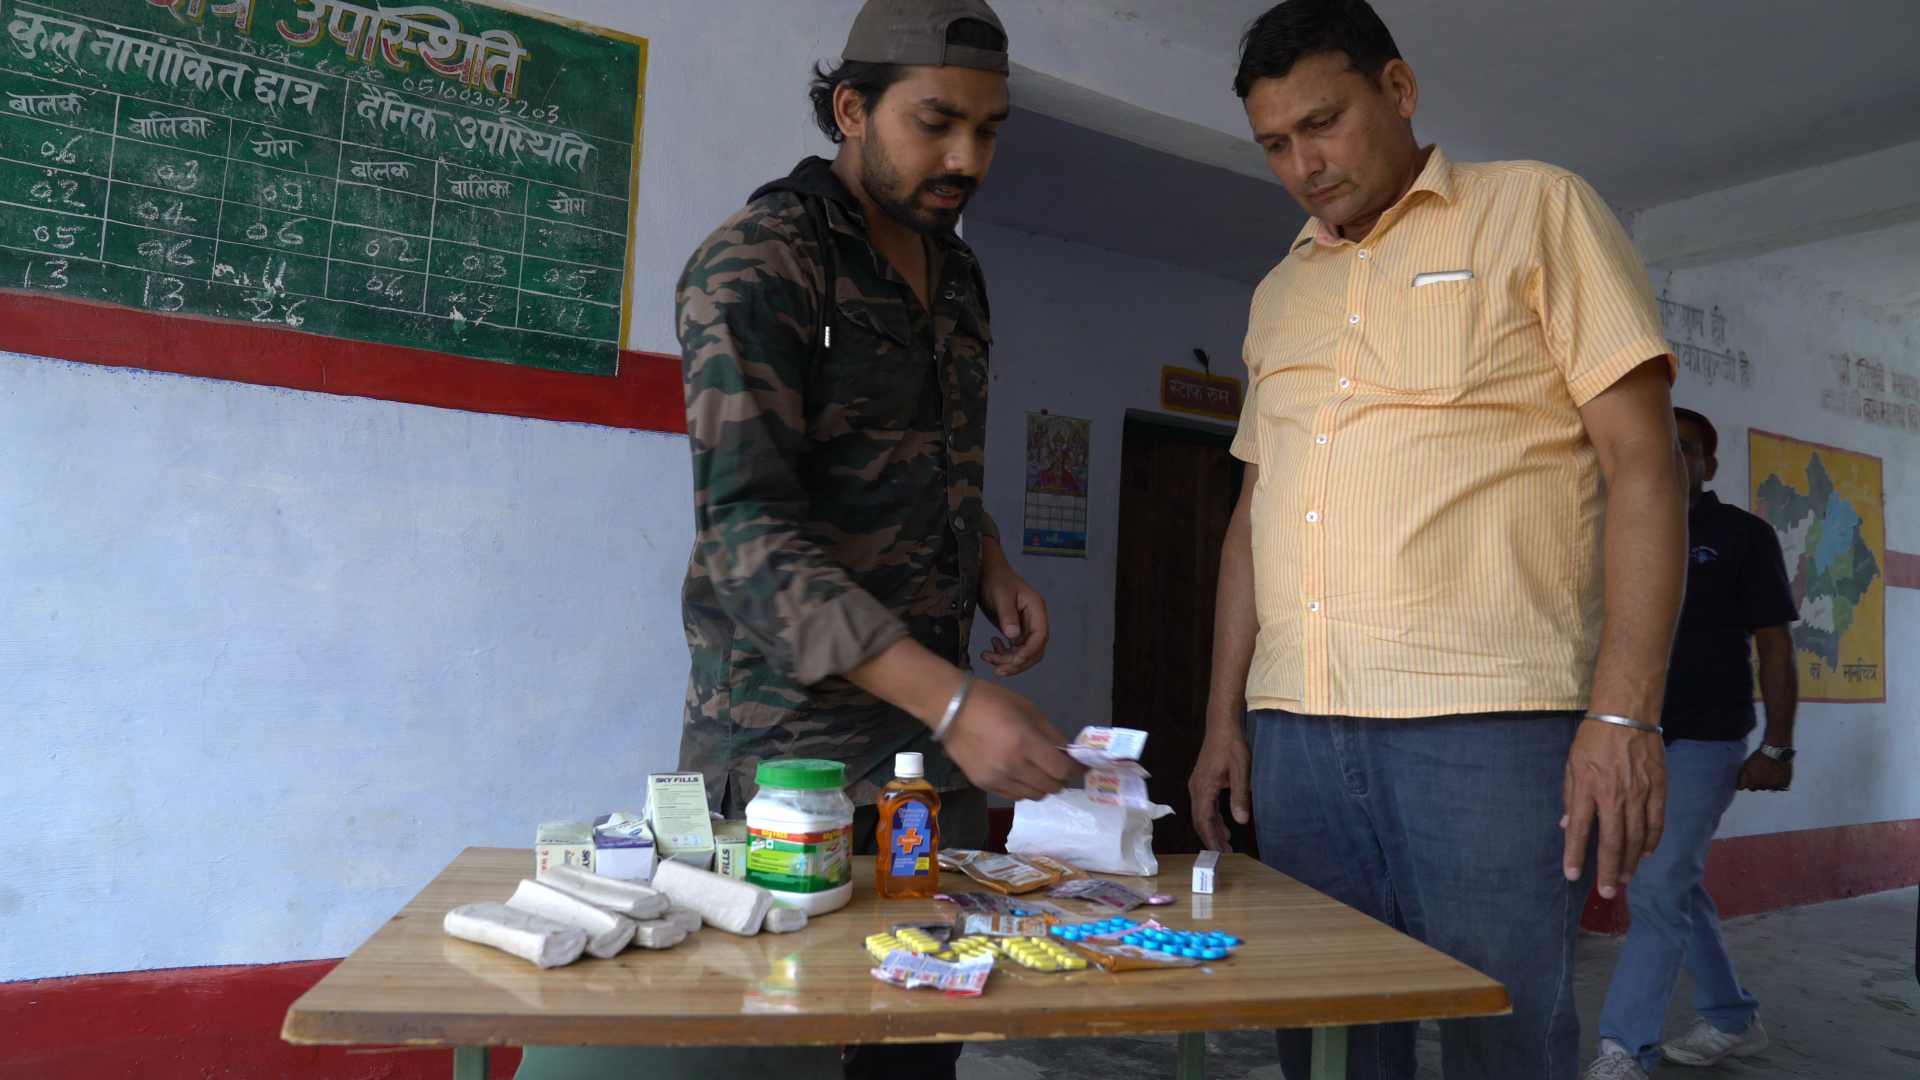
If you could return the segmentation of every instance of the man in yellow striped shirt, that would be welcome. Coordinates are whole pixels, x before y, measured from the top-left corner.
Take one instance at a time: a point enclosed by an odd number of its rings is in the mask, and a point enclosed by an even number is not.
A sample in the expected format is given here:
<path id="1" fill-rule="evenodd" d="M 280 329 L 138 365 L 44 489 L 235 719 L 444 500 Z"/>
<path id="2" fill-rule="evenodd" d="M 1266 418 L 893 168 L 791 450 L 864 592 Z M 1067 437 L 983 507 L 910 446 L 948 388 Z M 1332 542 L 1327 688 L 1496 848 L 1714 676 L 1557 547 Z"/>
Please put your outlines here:
<path id="1" fill-rule="evenodd" d="M 1234 448 L 1249 476 L 1223 549 L 1207 739 L 1190 784 L 1196 820 L 1211 847 L 1226 844 L 1217 798 L 1227 788 L 1236 819 L 1252 819 L 1267 863 L 1486 972 L 1509 987 L 1512 1017 L 1443 1024 L 1444 1069 L 1450 1080 L 1571 1080 L 1579 1066 L 1570 966 L 1592 836 L 1600 891 L 1611 897 L 1660 838 L 1665 787 L 1659 716 L 1685 569 L 1684 489 L 1669 398 L 1673 366 L 1644 270 L 1614 215 L 1580 177 L 1538 162 L 1457 163 L 1413 135 L 1419 85 L 1387 29 L 1365 0 L 1288 0 L 1261 17 L 1245 37 L 1236 88 L 1272 170 L 1313 218 L 1255 294 L 1245 349 L 1252 384 Z M 1403 1025 L 1355 1031 L 1349 1076 L 1414 1076 L 1414 1029 Z M 1281 1059 L 1288 1076 L 1306 1076 L 1309 1040 L 1282 1033 Z"/>

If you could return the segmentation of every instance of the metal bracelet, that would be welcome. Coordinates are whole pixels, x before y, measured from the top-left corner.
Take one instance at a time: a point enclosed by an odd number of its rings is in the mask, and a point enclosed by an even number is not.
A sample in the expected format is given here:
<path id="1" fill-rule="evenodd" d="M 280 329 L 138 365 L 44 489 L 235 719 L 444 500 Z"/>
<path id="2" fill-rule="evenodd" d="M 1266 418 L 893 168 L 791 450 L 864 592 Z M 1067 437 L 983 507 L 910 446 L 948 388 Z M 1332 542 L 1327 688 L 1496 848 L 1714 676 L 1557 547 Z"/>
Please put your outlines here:
<path id="1" fill-rule="evenodd" d="M 1627 717 L 1610 714 L 1600 714 L 1588 713 L 1584 719 L 1605 723 L 1641 732 L 1656 734 L 1663 734 L 1663 728 L 1659 725 L 1652 725 L 1637 721 Z"/>
<path id="2" fill-rule="evenodd" d="M 975 678 L 973 671 L 963 673 L 962 682 L 950 700 L 940 722 L 931 735 L 934 742 L 942 742 L 969 698 Z"/>

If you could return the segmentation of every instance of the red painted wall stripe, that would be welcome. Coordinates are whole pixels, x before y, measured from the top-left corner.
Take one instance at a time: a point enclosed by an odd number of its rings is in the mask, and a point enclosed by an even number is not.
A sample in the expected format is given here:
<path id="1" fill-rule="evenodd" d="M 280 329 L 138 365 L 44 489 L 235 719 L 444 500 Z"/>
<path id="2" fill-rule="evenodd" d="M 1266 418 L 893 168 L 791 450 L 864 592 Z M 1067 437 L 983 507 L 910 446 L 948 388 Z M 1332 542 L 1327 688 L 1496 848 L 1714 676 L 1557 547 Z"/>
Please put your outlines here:
<path id="1" fill-rule="evenodd" d="M 451 1074 L 451 1051 L 413 1048 L 295 1047 L 278 1039 L 287 1008 L 336 964 L 337 960 L 276 965 L 168 970 L 0 984 L 0 1080 L 49 1080 L 53 1078 L 187 1080 L 442 1080 Z M 497 1050 L 490 1056 L 490 1080 L 510 1080 L 520 1060 L 519 1050 Z"/>
<path id="2" fill-rule="evenodd" d="M 1704 883 L 1724 919 L 1839 899 L 1920 884 L 1920 820 L 1904 820 L 1722 839 L 1711 844 Z M 1590 894 L 1581 925 L 1590 932 L 1625 933 L 1630 921 L 1624 896 L 1609 902 L 1595 893 Z"/>
<path id="3" fill-rule="evenodd" d="M 678 356 L 622 351 L 617 376 L 608 377 L 539 370 L 395 346 L 359 342 L 237 322 L 156 314 L 114 306 L 33 294 L 0 292 L 0 350 L 102 365 L 135 368 L 255 384 L 472 411 L 683 434 L 686 427 Z"/>
<path id="4" fill-rule="evenodd" d="M 1920 589 L 1920 555 L 1889 550 L 1886 552 L 1887 568 L 1886 579 L 1889 586 L 1899 588 Z"/>

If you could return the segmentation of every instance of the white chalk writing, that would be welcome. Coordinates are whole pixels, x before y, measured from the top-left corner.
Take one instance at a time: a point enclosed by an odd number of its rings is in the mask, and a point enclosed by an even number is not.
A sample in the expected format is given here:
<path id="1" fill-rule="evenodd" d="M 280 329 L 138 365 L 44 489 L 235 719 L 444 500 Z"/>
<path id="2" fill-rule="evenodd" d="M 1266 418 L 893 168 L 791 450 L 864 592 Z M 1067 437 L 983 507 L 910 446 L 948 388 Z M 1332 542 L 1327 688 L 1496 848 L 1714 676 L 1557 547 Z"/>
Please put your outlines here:
<path id="1" fill-rule="evenodd" d="M 249 145 L 252 152 L 258 157 L 269 160 L 291 157 L 299 152 L 301 145 L 296 139 L 275 139 L 263 135 L 250 140 Z"/>
<path id="2" fill-rule="evenodd" d="M 402 161 L 354 161 L 351 165 L 350 174 L 357 179 L 384 182 L 391 180 L 405 180 L 411 178 L 412 168 L 410 163 Z"/>
<path id="3" fill-rule="evenodd" d="M 73 115 L 83 112 L 86 100 L 78 94 L 27 95 L 8 93 L 8 108 L 25 116 L 42 117 L 60 115 Z"/>
<path id="4" fill-rule="evenodd" d="M 48 54 L 69 64 L 77 65 L 79 48 L 88 29 L 84 25 L 33 12 L 17 12 L 7 31 L 14 46 L 24 59 L 32 60 L 40 56 L 43 46 Z"/>
<path id="5" fill-rule="evenodd" d="M 468 176 L 458 180 L 451 181 L 449 186 L 455 197 L 463 199 L 486 198 L 505 198 L 513 193 L 513 185 L 511 181 Z"/>
<path id="6" fill-rule="evenodd" d="M 129 121 L 131 131 L 136 137 L 144 139 L 177 139 L 183 137 L 199 139 L 206 138 L 212 131 L 212 122 L 209 118 L 198 116 L 166 116 L 156 113 L 149 113 L 146 117 L 134 118 Z"/>

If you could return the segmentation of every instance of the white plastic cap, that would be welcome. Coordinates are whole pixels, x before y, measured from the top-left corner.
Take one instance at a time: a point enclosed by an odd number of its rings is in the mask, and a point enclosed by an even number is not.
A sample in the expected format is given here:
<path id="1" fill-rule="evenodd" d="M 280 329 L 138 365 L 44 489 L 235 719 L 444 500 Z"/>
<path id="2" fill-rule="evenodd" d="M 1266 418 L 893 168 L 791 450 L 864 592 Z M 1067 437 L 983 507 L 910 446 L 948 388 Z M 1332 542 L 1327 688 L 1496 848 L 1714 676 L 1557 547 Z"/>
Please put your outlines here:
<path id="1" fill-rule="evenodd" d="M 898 752 L 895 758 L 895 773 L 897 779 L 920 779 L 924 777 L 923 754 L 918 752 Z"/>

